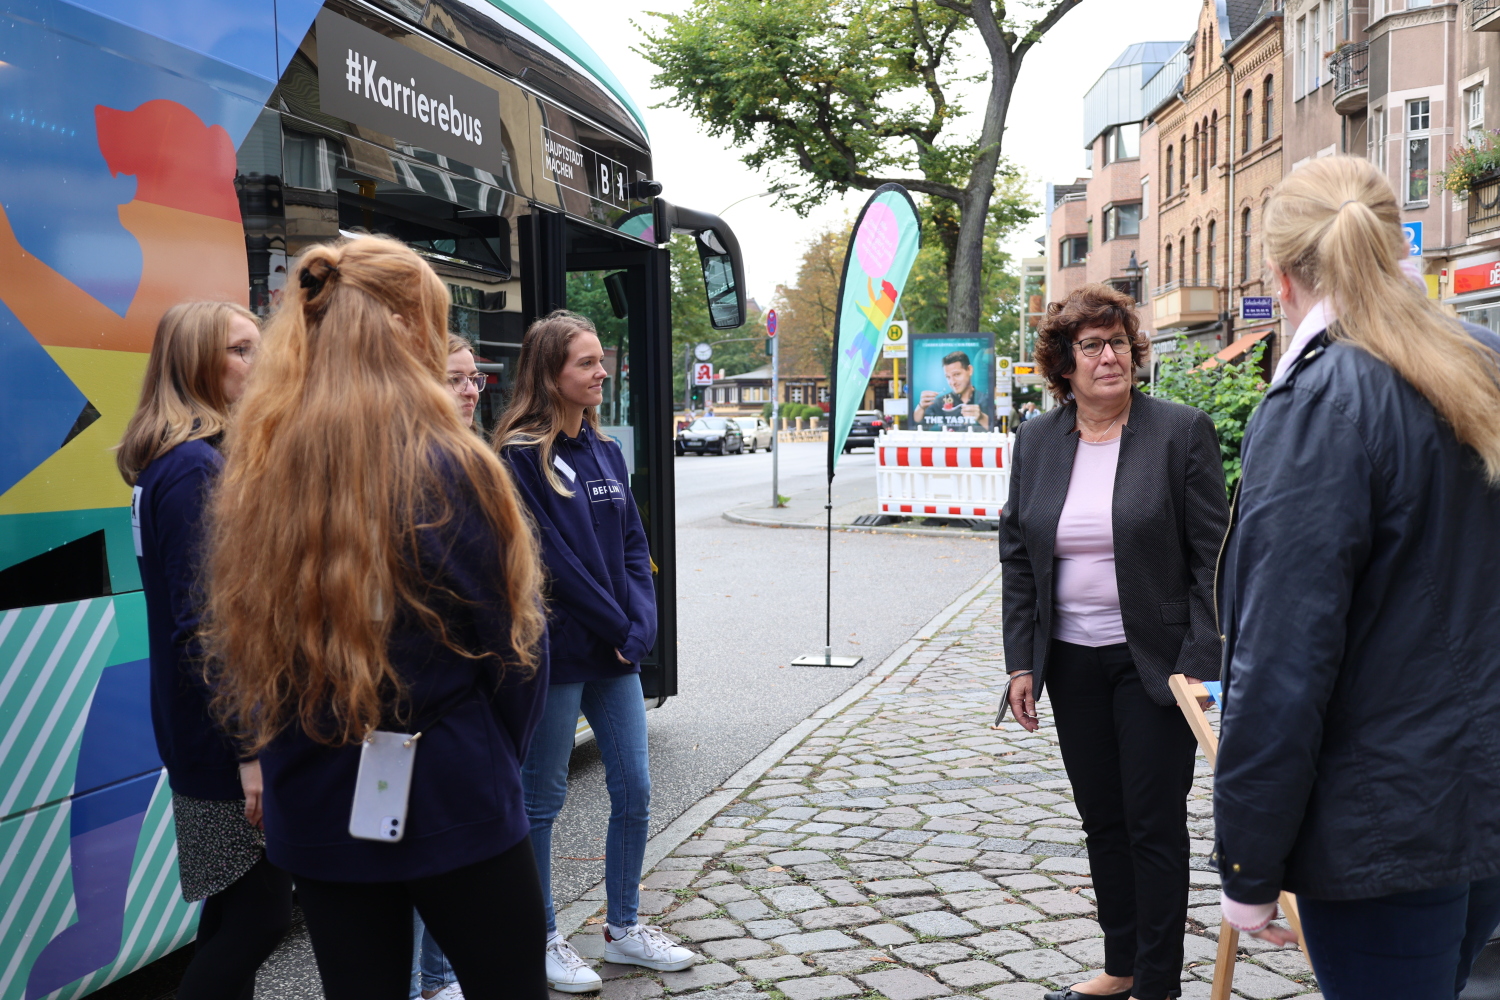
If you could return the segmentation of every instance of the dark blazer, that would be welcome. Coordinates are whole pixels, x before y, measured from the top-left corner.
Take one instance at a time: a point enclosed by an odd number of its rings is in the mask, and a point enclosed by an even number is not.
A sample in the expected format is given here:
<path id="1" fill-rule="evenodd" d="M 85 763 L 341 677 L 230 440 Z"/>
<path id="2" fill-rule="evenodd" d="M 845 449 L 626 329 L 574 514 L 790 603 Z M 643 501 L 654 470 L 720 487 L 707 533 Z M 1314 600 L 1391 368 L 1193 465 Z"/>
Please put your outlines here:
<path id="1" fill-rule="evenodd" d="M 1225 700 L 1215 786 L 1216 852 L 1225 892 L 1242 903 L 1270 903 L 1282 888 L 1316 899 L 1362 899 L 1485 879 L 1500 872 L 1500 491 L 1486 484 L 1479 458 L 1403 377 L 1362 349 L 1319 337 L 1268 393 L 1249 423 L 1242 452 L 1244 473 L 1218 581 L 1225 640 Z M 1500 336 L 1470 325 L 1473 338 L 1500 351 Z"/>
<path id="2" fill-rule="evenodd" d="M 202 675 L 203 659 L 198 637 L 202 601 L 198 586 L 202 521 L 209 493 L 223 459 L 207 440 L 186 441 L 154 459 L 139 475 L 133 496 L 133 518 L 150 645 L 151 713 L 157 749 L 174 793 L 200 799 L 243 800 L 238 768 L 239 755 L 232 741 L 213 720 L 209 708 L 210 692 Z"/>
<path id="3" fill-rule="evenodd" d="M 1160 705 L 1175 704 L 1167 682 L 1173 672 L 1209 680 L 1218 678 L 1222 647 L 1212 604 L 1214 569 L 1229 519 L 1220 447 L 1213 422 L 1202 410 L 1134 392 L 1131 410 L 1122 438 L 1113 496 L 1113 529 L 1118 587 L 1127 642 L 1147 693 Z M 1076 404 L 1070 403 L 1022 424 L 1014 444 L 1008 497 L 998 533 L 1003 572 L 1003 626 L 1007 670 L 1031 670 L 1038 696 L 1045 682 L 1054 618 L 1054 553 L 1057 527 L 1068 490 L 1079 438 L 1075 424 Z"/>

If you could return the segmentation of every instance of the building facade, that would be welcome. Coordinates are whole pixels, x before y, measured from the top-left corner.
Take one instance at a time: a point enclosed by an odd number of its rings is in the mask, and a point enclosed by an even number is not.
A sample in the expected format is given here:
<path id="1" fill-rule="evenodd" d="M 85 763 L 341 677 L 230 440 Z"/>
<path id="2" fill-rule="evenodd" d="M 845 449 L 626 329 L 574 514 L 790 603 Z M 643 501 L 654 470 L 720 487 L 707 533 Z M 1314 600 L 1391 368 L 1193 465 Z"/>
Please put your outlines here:
<path id="1" fill-rule="evenodd" d="M 1492 75 L 1500 65 L 1500 3 L 1484 0 L 1286 0 L 1284 116 L 1287 123 L 1286 159 L 1290 170 L 1316 157 L 1340 152 L 1366 156 L 1381 168 L 1396 189 L 1414 256 L 1421 256 L 1431 295 L 1453 307 L 1463 318 L 1500 330 L 1500 176 L 1480 175 L 1470 191 L 1447 190 L 1443 177 L 1466 147 L 1491 144 L 1500 113 Z"/>
<path id="2" fill-rule="evenodd" d="M 1152 308 L 1159 354 L 1180 337 L 1208 347 L 1225 360 L 1236 358 L 1278 329 L 1279 318 L 1257 311 L 1255 301 L 1242 310 L 1243 299 L 1268 296 L 1257 233 L 1262 206 L 1282 174 L 1282 115 L 1278 113 L 1282 75 L 1283 14 L 1275 0 L 1201 0 L 1195 35 L 1176 57 L 1183 65 L 1178 88 L 1155 94 L 1148 127 L 1157 158 L 1150 174 L 1158 199 L 1153 270 Z M 1277 345 L 1273 339 L 1262 364 L 1274 364 Z"/>

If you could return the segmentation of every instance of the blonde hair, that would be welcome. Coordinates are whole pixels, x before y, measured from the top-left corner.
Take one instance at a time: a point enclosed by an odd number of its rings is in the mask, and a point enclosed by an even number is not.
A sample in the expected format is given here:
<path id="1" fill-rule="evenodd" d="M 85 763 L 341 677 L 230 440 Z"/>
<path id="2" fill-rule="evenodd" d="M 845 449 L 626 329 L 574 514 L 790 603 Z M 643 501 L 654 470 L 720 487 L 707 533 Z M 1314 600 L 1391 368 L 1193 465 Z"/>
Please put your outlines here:
<path id="1" fill-rule="evenodd" d="M 587 317 L 559 308 L 532 323 L 523 337 L 512 400 L 492 435 L 495 448 L 536 446 L 539 450 L 538 462 L 551 487 L 562 496 L 574 496 L 554 471 L 551 456 L 557 438 L 563 431 L 563 409 L 558 380 L 567 361 L 572 342 L 580 333 L 597 334 L 597 329 Z M 599 425 L 595 406 L 584 408 L 584 421 L 597 433 Z"/>
<path id="2" fill-rule="evenodd" d="M 474 346 L 466 339 L 450 332 L 447 335 L 447 357 L 460 351 L 465 351 L 474 352 Z"/>
<path id="3" fill-rule="evenodd" d="M 309 249 L 293 272 L 226 442 L 227 459 L 211 512 L 207 636 L 218 694 L 215 707 L 253 752 L 295 721 L 313 739 L 333 746 L 359 742 L 399 698 L 403 685 L 387 654 L 392 623 L 405 608 L 449 648 L 473 660 L 497 657 L 505 669 L 532 671 L 546 623 L 539 602 L 541 575 L 534 537 L 502 462 L 462 424 L 444 384 L 448 293 L 420 257 L 393 239 L 364 237 Z M 494 535 L 493 585 L 510 609 L 509 650 L 464 650 L 453 643 L 440 616 L 425 601 L 445 592 L 417 572 L 419 532 L 450 523 L 455 516 L 452 474 L 462 483 L 459 492 L 482 513 Z"/>
<path id="4" fill-rule="evenodd" d="M 127 485 L 133 486 L 148 465 L 167 451 L 188 441 L 216 437 L 226 430 L 229 403 L 224 391 L 224 375 L 231 319 L 242 316 L 258 326 L 257 316 L 241 305 L 227 302 L 196 302 L 176 305 L 167 310 L 159 321 L 144 377 L 139 402 L 116 449 L 116 465 Z"/>
<path id="5" fill-rule="evenodd" d="M 1318 296 L 1332 299 L 1338 319 L 1328 330 L 1328 337 L 1357 346 L 1391 367 L 1433 405 L 1460 441 L 1480 453 L 1489 483 L 1500 486 L 1500 355 L 1470 335 L 1457 320 L 1445 314 L 1399 266 L 1407 254 L 1395 193 L 1382 173 L 1363 158 L 1332 156 L 1315 160 L 1285 177 L 1273 193 L 1264 212 L 1263 239 L 1269 261 Z"/>

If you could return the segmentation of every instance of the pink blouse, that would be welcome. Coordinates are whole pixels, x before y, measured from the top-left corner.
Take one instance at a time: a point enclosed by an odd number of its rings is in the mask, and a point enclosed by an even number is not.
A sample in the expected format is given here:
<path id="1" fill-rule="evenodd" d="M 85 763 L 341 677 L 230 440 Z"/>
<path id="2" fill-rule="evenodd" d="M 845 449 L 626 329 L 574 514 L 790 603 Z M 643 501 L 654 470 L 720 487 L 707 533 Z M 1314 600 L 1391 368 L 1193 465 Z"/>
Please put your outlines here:
<path id="1" fill-rule="evenodd" d="M 1112 523 L 1113 489 L 1122 436 L 1098 444 L 1079 440 L 1068 491 L 1056 531 L 1055 550 L 1054 639 L 1092 648 L 1126 642 L 1121 612 L 1115 566 Z"/>

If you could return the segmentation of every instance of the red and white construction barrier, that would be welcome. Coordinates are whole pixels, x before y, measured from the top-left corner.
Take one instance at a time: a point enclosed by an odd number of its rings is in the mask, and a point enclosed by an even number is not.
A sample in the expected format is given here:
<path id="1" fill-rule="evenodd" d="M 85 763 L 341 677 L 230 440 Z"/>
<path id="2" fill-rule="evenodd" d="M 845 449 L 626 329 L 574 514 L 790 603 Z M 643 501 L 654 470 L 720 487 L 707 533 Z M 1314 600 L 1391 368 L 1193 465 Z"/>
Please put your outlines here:
<path id="1" fill-rule="evenodd" d="M 995 432 L 970 433 L 958 432 L 893 431 L 882 433 L 877 441 L 877 496 L 879 513 L 890 515 L 956 517 L 998 521 L 1007 496 L 1012 435 Z"/>

